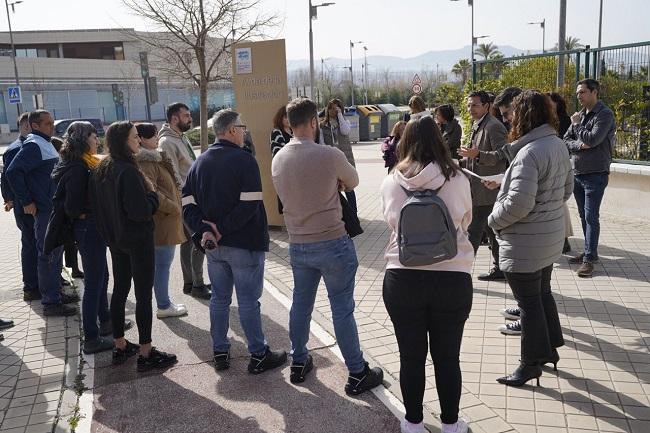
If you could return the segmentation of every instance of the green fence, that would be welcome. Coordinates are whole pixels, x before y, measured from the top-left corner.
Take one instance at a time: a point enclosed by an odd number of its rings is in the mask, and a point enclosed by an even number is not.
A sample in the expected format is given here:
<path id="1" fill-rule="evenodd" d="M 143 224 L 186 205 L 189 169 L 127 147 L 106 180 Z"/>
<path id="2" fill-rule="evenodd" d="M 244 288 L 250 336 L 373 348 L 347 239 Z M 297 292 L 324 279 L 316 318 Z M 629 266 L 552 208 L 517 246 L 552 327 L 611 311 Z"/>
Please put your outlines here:
<path id="1" fill-rule="evenodd" d="M 639 43 L 592 49 L 588 46 L 583 49 L 523 56 L 475 61 L 473 65 L 473 81 L 476 87 L 497 91 L 509 86 L 537 89 L 541 91 L 556 91 L 564 96 L 569 107 L 578 110 L 578 105 L 575 96 L 576 82 L 584 78 L 597 78 L 601 84 L 601 98 L 615 113 L 617 129 L 614 159 L 650 163 L 650 41 Z M 558 84 L 558 65 L 562 60 L 564 64 L 564 79 Z"/>

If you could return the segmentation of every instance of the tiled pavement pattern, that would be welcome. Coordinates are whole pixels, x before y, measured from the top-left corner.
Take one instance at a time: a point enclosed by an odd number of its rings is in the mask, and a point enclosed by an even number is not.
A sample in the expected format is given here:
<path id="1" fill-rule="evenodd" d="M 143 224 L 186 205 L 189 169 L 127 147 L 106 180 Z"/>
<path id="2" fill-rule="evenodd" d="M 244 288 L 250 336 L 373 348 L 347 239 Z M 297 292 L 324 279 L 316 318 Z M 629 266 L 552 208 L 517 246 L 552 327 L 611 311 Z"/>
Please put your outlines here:
<path id="1" fill-rule="evenodd" d="M 546 369 L 541 379 L 541 387 L 507 388 L 496 383 L 494 378 L 512 371 L 518 363 L 519 337 L 504 337 L 496 329 L 503 321 L 498 310 L 514 303 L 506 283 L 482 283 L 474 280 L 475 293 L 472 313 L 466 327 L 462 350 L 464 389 L 461 406 L 475 433 L 528 432 L 546 433 L 617 432 L 650 433 L 650 223 L 603 216 L 600 262 L 592 279 L 579 279 L 564 258 L 558 261 L 554 274 L 554 288 L 567 344 L 560 351 L 559 374 Z M 17 326 L 4 332 L 5 341 L 0 344 L 0 432 L 22 433 L 64 431 L 75 399 L 73 388 L 79 353 L 79 319 L 45 319 L 39 305 L 29 306 L 21 300 L 18 237 L 11 215 L 3 212 L 0 216 L 0 317 L 13 319 Z M 356 298 L 358 307 L 356 315 L 364 352 L 387 370 L 393 378 L 391 390 L 398 395 L 399 357 L 391 323 L 384 308 L 381 294 L 384 264 L 383 254 L 388 234 L 381 218 L 378 187 L 385 173 L 376 144 L 354 145 L 362 185 L 357 190 L 360 214 L 366 232 L 355 240 L 360 265 L 357 275 Z M 286 232 L 273 229 L 266 270 L 267 280 L 290 297 L 293 283 L 289 265 Z M 314 318 L 333 334 L 328 300 L 323 286 L 318 295 Z M 427 371 L 429 378 L 425 398 L 428 409 L 434 413 L 439 411 L 431 366 Z M 474 275 L 486 271 L 490 265 L 488 248 L 482 246 L 474 267 Z M 579 232 L 578 221 L 574 207 L 574 231 Z M 580 246 L 581 238 L 572 239 L 573 248 Z"/>
<path id="2" fill-rule="evenodd" d="M 14 320 L 15 327 L 1 332 L 6 339 L 0 343 L 0 433 L 36 433 L 63 432 L 69 431 L 68 420 L 77 400 L 76 393 L 72 390 L 77 373 L 79 358 L 79 318 L 45 318 L 40 302 L 27 303 L 22 300 L 22 287 L 19 257 L 19 234 L 11 214 L 0 212 L 0 318 Z"/>
<path id="3" fill-rule="evenodd" d="M 520 337 L 502 335 L 495 329 L 504 322 L 499 310 L 514 303 L 510 290 L 505 282 L 481 282 L 474 278 L 474 297 L 472 313 L 466 325 L 461 356 L 464 385 L 461 407 L 474 432 L 494 433 L 516 431 L 523 433 L 650 432 L 650 224 L 603 215 L 600 254 L 601 260 L 592 279 L 579 279 L 575 273 L 576 266 L 568 264 L 566 256 L 557 261 L 553 277 L 553 287 L 567 344 L 559 350 L 561 358 L 557 373 L 546 367 L 539 388 L 528 385 L 520 389 L 506 387 L 496 383 L 496 377 L 512 372 L 519 361 Z M 399 375 L 399 355 L 392 325 L 382 301 L 383 253 L 389 235 L 381 216 L 378 187 L 385 173 L 376 145 L 356 145 L 354 149 L 361 180 L 357 193 L 360 216 L 366 233 L 355 239 L 359 264 L 355 294 L 357 305 L 356 315 L 364 351 L 389 372 L 395 380 Z M 288 258 L 288 237 L 285 231 L 271 231 L 272 243 L 266 270 L 267 280 L 290 297 L 293 283 Z M 332 333 L 331 314 L 325 288 L 321 284 L 317 299 L 314 318 Z M 433 368 L 429 367 L 425 399 L 428 409 L 439 414 Z M 488 247 L 481 247 L 473 271 L 474 276 L 487 271 L 491 263 Z M 575 234 L 581 233 L 576 208 L 572 207 Z M 582 237 L 574 237 L 571 242 L 574 250 L 581 246 Z M 399 394 L 396 386 L 391 390 Z"/>

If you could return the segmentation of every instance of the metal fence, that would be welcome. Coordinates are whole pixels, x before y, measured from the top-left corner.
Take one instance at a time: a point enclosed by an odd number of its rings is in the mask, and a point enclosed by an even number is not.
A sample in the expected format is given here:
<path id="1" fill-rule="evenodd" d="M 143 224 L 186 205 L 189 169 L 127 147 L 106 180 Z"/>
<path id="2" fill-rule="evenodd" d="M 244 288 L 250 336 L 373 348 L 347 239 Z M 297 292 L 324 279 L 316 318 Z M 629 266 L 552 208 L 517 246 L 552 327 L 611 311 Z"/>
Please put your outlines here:
<path id="1" fill-rule="evenodd" d="M 575 94 L 576 82 L 585 78 L 597 78 L 601 84 L 601 100 L 614 111 L 617 129 L 614 159 L 644 163 L 650 163 L 650 41 L 637 43 L 599 48 L 587 47 L 575 50 L 550 52 L 540 54 L 475 61 L 473 65 L 473 82 L 482 87 L 496 91 L 509 86 L 537 89 L 541 91 L 556 91 L 564 96 L 570 108 L 578 109 L 578 104 Z M 558 66 L 560 62 L 564 64 L 563 79 L 558 80 Z"/>

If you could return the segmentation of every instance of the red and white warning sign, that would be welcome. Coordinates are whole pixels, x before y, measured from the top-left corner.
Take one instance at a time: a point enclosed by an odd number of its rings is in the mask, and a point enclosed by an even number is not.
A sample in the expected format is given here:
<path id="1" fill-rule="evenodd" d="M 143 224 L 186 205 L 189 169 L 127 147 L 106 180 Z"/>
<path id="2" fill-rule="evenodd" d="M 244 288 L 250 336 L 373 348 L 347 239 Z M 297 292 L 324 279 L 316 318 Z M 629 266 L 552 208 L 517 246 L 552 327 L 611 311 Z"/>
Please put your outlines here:
<path id="1" fill-rule="evenodd" d="M 422 82 L 418 74 L 415 74 L 413 80 L 412 79 L 412 84 L 417 85 L 421 85 Z"/>
<path id="2" fill-rule="evenodd" d="M 423 91 L 422 90 L 421 84 L 413 84 L 412 89 L 413 93 L 418 94 L 419 94 Z"/>

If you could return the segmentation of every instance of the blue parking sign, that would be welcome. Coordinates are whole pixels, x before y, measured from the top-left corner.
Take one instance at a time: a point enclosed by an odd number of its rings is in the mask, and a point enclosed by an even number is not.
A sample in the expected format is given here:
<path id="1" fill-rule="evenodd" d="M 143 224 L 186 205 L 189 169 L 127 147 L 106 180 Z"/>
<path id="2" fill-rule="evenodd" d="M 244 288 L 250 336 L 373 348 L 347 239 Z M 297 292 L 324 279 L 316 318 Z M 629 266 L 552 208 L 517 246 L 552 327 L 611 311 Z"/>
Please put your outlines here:
<path id="1" fill-rule="evenodd" d="M 8 95 L 9 103 L 14 104 L 18 104 L 22 103 L 22 95 L 20 86 L 16 86 L 14 87 L 10 87 L 6 90 L 8 91 Z"/>

